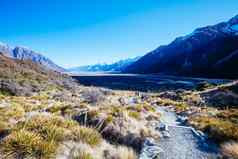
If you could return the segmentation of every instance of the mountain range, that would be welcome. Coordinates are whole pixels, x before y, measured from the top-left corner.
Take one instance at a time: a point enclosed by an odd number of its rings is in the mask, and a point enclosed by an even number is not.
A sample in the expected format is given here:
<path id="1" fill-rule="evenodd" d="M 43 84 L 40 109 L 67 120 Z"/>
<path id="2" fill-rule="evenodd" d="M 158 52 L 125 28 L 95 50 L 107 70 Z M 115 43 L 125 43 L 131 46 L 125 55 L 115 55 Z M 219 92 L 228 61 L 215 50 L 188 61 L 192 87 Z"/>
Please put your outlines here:
<path id="1" fill-rule="evenodd" d="M 2 43 L 0 43 L 0 53 L 2 53 L 6 56 L 16 59 L 23 60 L 30 60 L 45 67 L 46 68 L 57 71 L 61 72 L 65 70 L 65 69 L 55 64 L 53 61 L 39 53 L 36 52 L 28 48 L 24 47 L 17 46 L 13 48 L 6 44 Z"/>
<path id="2" fill-rule="evenodd" d="M 238 73 L 236 69 L 238 66 L 238 15 L 225 22 L 222 22 L 218 24 L 195 29 L 191 34 L 177 38 L 168 45 L 163 45 L 148 53 L 141 57 L 131 58 L 123 60 L 110 64 L 100 64 L 83 66 L 71 68 L 67 70 L 57 65 L 51 60 L 43 55 L 28 48 L 17 46 L 13 48 L 6 44 L 0 42 L 0 53 L 2 53 L 6 56 L 16 59 L 23 60 L 30 60 L 38 64 L 42 65 L 46 68 L 61 72 L 69 71 L 70 72 L 117 72 L 126 73 L 149 74 L 166 74 L 170 75 L 193 76 L 205 77 L 228 78 L 238 78 Z"/>
<path id="3" fill-rule="evenodd" d="M 124 59 L 125 60 L 121 60 L 111 64 L 101 64 L 89 65 L 77 67 L 72 68 L 68 69 L 68 71 L 77 73 L 80 72 L 120 72 L 122 71 L 128 66 L 139 59 L 141 57 L 137 56 L 139 57 Z"/>
<path id="4" fill-rule="evenodd" d="M 142 57 L 141 58 L 125 68 L 124 73 L 139 73 L 143 74 L 156 73 L 189 76 L 217 77 L 224 78 L 234 78 L 238 77 L 238 73 L 236 69 L 238 68 L 238 15 L 228 21 L 213 25 L 200 28 L 197 29 L 187 36 L 179 37 L 174 40 L 170 44 L 161 46 Z"/>

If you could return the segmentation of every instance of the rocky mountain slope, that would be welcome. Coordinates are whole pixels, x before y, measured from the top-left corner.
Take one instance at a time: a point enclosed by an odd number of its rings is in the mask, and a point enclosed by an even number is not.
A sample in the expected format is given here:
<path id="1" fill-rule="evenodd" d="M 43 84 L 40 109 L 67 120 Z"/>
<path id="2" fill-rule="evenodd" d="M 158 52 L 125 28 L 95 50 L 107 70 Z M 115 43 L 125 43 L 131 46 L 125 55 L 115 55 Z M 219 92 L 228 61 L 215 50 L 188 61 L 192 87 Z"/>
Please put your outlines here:
<path id="1" fill-rule="evenodd" d="M 68 69 L 68 71 L 73 72 L 120 72 L 126 68 L 126 67 L 139 59 L 141 57 L 136 57 L 134 58 L 130 58 L 123 60 L 121 60 L 117 62 L 110 64 L 99 64 L 91 65 L 76 67 Z"/>
<path id="2" fill-rule="evenodd" d="M 36 63 L 40 64 L 46 67 L 46 68 L 58 71 L 63 71 L 65 70 L 61 67 L 57 65 L 52 61 L 48 58 L 47 58 L 39 53 L 36 52 L 30 49 L 23 47 L 18 46 L 14 48 L 12 48 L 8 45 L 3 43 L 0 43 L 0 52 L 1 52 L 5 55 L 16 59 L 23 60 L 31 60 Z"/>
<path id="3" fill-rule="evenodd" d="M 193 76 L 219 77 L 222 78 L 233 78 L 238 77 L 238 74 L 236 70 L 238 66 L 238 15 L 228 21 L 220 23 L 216 25 L 199 28 L 189 35 L 177 38 L 172 42 L 168 45 L 159 47 L 146 55 L 127 67 L 124 72 L 131 73 L 160 73 L 180 75 Z"/>
<path id="4" fill-rule="evenodd" d="M 27 96 L 40 91 L 46 90 L 50 88 L 70 87 L 73 83 L 70 77 L 52 70 L 45 69 L 43 66 L 33 62 L 30 60 L 21 60 L 10 58 L 0 53 L 0 93 L 15 95 L 20 95 Z"/>

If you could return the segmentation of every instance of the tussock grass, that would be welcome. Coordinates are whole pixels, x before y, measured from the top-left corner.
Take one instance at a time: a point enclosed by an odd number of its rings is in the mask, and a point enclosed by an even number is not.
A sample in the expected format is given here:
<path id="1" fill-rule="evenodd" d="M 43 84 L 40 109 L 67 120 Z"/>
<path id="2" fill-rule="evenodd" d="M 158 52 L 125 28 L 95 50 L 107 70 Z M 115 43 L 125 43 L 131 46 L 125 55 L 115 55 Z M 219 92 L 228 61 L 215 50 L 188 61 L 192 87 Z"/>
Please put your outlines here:
<path id="1" fill-rule="evenodd" d="M 79 146 L 77 148 L 75 147 L 71 150 L 70 154 L 70 158 L 75 159 L 94 159 L 94 157 L 92 155 L 92 151 L 93 151 L 91 147 L 88 145 L 84 145 L 86 144 L 79 143 Z"/>
<path id="2" fill-rule="evenodd" d="M 141 116 L 140 112 L 132 111 L 128 111 L 128 114 L 129 116 L 138 120 L 142 117 Z"/>
<path id="3" fill-rule="evenodd" d="M 80 127 L 76 127 L 72 128 L 72 136 L 71 136 L 74 141 L 80 141 L 88 144 L 92 146 L 96 146 L 101 143 L 102 139 L 102 138 L 99 132 L 94 129 L 86 127 L 82 127 L 82 126 Z"/>
<path id="4" fill-rule="evenodd" d="M 143 104 L 138 104 L 134 106 L 129 106 L 128 105 L 127 110 L 133 110 L 139 112 L 145 111 L 150 112 L 155 112 L 156 111 L 155 108 L 147 103 L 141 103 Z"/>
<path id="5" fill-rule="evenodd" d="M 178 112 L 184 111 L 188 109 L 189 107 L 187 103 L 186 102 L 182 102 L 174 101 L 170 99 L 165 98 L 163 99 L 160 98 L 157 103 L 158 105 L 165 106 L 173 106 L 176 110 Z"/>
<path id="6" fill-rule="evenodd" d="M 130 148 L 122 146 L 118 146 L 120 147 L 117 147 L 117 151 L 115 157 L 116 155 L 118 159 L 137 159 L 138 157 L 136 153 Z"/>
<path id="7" fill-rule="evenodd" d="M 3 120 L 7 121 L 7 120 L 11 119 L 11 118 L 16 120 L 22 118 L 24 116 L 25 112 L 25 111 L 20 105 L 12 104 L 12 105 L 8 107 L 0 108 L 0 119 Z"/>
<path id="8" fill-rule="evenodd" d="M 109 111 L 112 116 L 115 117 L 120 117 L 125 110 L 124 108 L 120 107 L 112 106 Z"/>
<path id="9" fill-rule="evenodd" d="M 106 125 L 112 123 L 114 119 L 114 117 L 113 116 L 109 114 L 109 116 L 108 114 L 105 120 L 105 123 Z"/>
<path id="10" fill-rule="evenodd" d="M 7 155 L 12 155 L 11 157 L 29 158 L 33 157 L 38 158 L 47 159 L 55 155 L 57 149 L 60 143 L 64 142 L 62 141 L 72 140 L 76 142 L 82 142 L 87 144 L 93 147 L 99 145 L 103 139 L 102 138 L 99 132 L 94 129 L 86 127 L 79 126 L 76 122 L 71 120 L 67 120 L 61 117 L 53 115 L 35 115 L 23 122 L 18 123 L 12 131 L 4 140 L 1 144 L 3 148 L 3 153 Z M 83 155 L 87 158 L 87 154 L 79 154 Z"/>
<path id="11" fill-rule="evenodd" d="M 225 143 L 221 146 L 221 150 L 224 155 L 231 158 L 237 159 L 238 157 L 238 143 L 234 142 L 227 142 L 229 143 Z"/>
<path id="12" fill-rule="evenodd" d="M 5 138 L 1 144 L 2 149 L 5 158 L 40 158 L 49 159 L 53 157 L 55 153 L 56 149 L 55 143 L 51 142 L 45 142 L 41 136 L 39 134 L 22 129 L 22 130 L 19 131 L 15 131 Z"/>
<path id="13" fill-rule="evenodd" d="M 8 122 L 0 121 L 0 134 L 4 133 L 4 132 L 10 128 L 8 124 L 6 123 Z"/>
<path id="14" fill-rule="evenodd" d="M 73 158 L 74 159 L 93 159 L 92 155 L 91 154 L 86 152 L 81 152 L 81 151 L 77 153 Z"/>
<path id="15" fill-rule="evenodd" d="M 25 128 L 24 129 L 38 133 L 46 140 L 49 141 L 53 141 L 58 142 L 68 138 L 67 129 L 69 128 L 73 128 L 71 127 L 77 126 L 77 123 L 71 120 L 66 120 L 60 117 L 56 116 L 37 115 L 35 116 L 34 116 L 25 122 L 21 123 L 16 127 L 19 129 Z"/>
<path id="16" fill-rule="evenodd" d="M 190 119 L 190 123 L 197 128 L 201 130 L 202 130 L 208 134 L 210 138 L 212 138 L 216 141 L 220 143 L 227 141 L 232 140 L 238 141 L 238 125 L 227 120 L 223 120 L 218 118 L 212 117 L 202 116 L 198 116 L 200 117 L 197 117 Z"/>

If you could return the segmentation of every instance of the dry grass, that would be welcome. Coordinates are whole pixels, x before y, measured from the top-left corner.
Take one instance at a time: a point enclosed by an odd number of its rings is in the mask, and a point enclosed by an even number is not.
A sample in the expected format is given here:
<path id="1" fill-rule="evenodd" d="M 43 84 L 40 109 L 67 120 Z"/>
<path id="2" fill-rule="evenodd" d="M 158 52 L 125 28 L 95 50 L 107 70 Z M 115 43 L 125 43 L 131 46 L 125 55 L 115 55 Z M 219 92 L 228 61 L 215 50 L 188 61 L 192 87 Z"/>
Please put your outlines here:
<path id="1" fill-rule="evenodd" d="M 22 118 L 24 116 L 25 112 L 25 110 L 19 105 L 13 104 L 8 107 L 0 108 L 0 119 L 7 121 L 7 120 L 11 119 L 11 118 L 16 120 Z"/>
<path id="2" fill-rule="evenodd" d="M 87 102 L 90 104 L 94 105 L 99 103 L 105 100 L 105 97 L 104 92 L 103 92 L 99 89 L 95 88 L 91 87 L 93 88 L 84 89 L 82 92 L 82 98 Z"/>
<path id="3" fill-rule="evenodd" d="M 76 144 L 78 145 L 77 147 L 73 147 L 69 155 L 71 156 L 68 158 L 73 159 L 94 159 L 94 157 L 92 155 L 93 150 L 92 147 L 89 146 L 89 145 L 81 143 Z"/>
<path id="4" fill-rule="evenodd" d="M 238 157 L 238 143 L 234 142 L 228 142 L 230 143 L 226 143 L 221 146 L 222 153 L 226 156 L 232 158 L 237 159 Z"/>
<path id="5" fill-rule="evenodd" d="M 141 116 L 140 112 L 132 111 L 128 111 L 129 118 L 130 117 L 134 118 L 138 120 L 142 117 Z"/>
<path id="6" fill-rule="evenodd" d="M 137 159 L 138 157 L 136 153 L 130 148 L 122 146 L 118 146 L 120 147 L 117 147 L 117 151 L 115 155 L 117 157 L 115 158 L 122 159 Z"/>
<path id="7" fill-rule="evenodd" d="M 96 146 L 101 143 L 102 139 L 102 138 L 99 132 L 94 129 L 86 127 L 75 127 L 73 128 L 72 129 L 72 139 L 75 141 L 80 141 L 88 144 L 92 146 Z"/>
<path id="8" fill-rule="evenodd" d="M 79 151 L 74 155 L 73 159 L 93 159 L 92 155 L 91 154 L 86 152 Z"/>
<path id="9" fill-rule="evenodd" d="M 9 127 L 7 123 L 8 122 L 0 121 L 0 134 L 7 130 L 8 128 L 9 130 Z"/>
<path id="10" fill-rule="evenodd" d="M 210 138 L 212 138 L 219 143 L 231 140 L 238 140 L 238 125 L 227 120 L 223 120 L 218 118 L 203 116 L 197 116 L 199 117 L 192 118 L 190 119 L 190 123 L 197 128 L 201 130 L 202 130 L 208 134 Z"/>
<path id="11" fill-rule="evenodd" d="M 138 104 L 134 106 L 129 106 L 128 105 L 127 110 L 133 110 L 139 112 L 145 111 L 148 112 L 155 112 L 156 111 L 154 107 L 147 103 L 141 103 L 143 104 Z"/>
<path id="12" fill-rule="evenodd" d="M 47 159 L 53 157 L 56 150 L 56 148 L 55 143 L 51 142 L 46 142 L 39 134 L 32 132 L 30 132 L 25 130 L 21 130 L 19 131 L 15 131 L 5 138 L 1 144 L 2 149 L 5 158 L 42 158 Z"/>

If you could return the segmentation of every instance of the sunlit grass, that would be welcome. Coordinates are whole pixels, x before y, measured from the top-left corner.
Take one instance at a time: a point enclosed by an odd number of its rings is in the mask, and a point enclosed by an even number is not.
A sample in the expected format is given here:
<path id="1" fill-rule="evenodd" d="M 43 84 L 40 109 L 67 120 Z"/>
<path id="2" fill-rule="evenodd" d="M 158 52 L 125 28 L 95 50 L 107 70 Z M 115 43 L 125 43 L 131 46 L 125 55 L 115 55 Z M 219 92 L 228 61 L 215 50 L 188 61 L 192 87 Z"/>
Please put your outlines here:
<path id="1" fill-rule="evenodd" d="M 190 119 L 190 123 L 197 128 L 206 132 L 209 136 L 211 138 L 218 142 L 222 142 L 232 140 L 238 140 L 238 125 L 227 120 L 223 120 L 218 118 L 202 116 L 198 117 L 197 117 Z"/>
<path id="2" fill-rule="evenodd" d="M 72 139 L 75 141 L 80 141 L 88 144 L 92 146 L 95 146 L 101 143 L 102 139 L 102 138 L 99 132 L 94 129 L 86 127 L 82 127 L 83 126 L 79 127 L 76 127 L 72 128 Z"/>
<path id="3" fill-rule="evenodd" d="M 55 143 L 51 142 L 46 142 L 39 134 L 25 130 L 21 130 L 12 132 L 11 134 L 4 139 L 1 143 L 2 150 L 6 158 L 40 158 L 49 159 L 53 157 L 55 153 L 56 149 Z"/>
<path id="4" fill-rule="evenodd" d="M 132 111 L 128 111 L 128 115 L 133 118 L 138 119 L 140 119 L 141 115 L 140 112 Z"/>
<path id="5" fill-rule="evenodd" d="M 238 158 L 238 143 L 234 142 L 229 142 L 224 144 L 221 146 L 221 148 L 222 152 L 225 156 L 236 159 Z"/>

